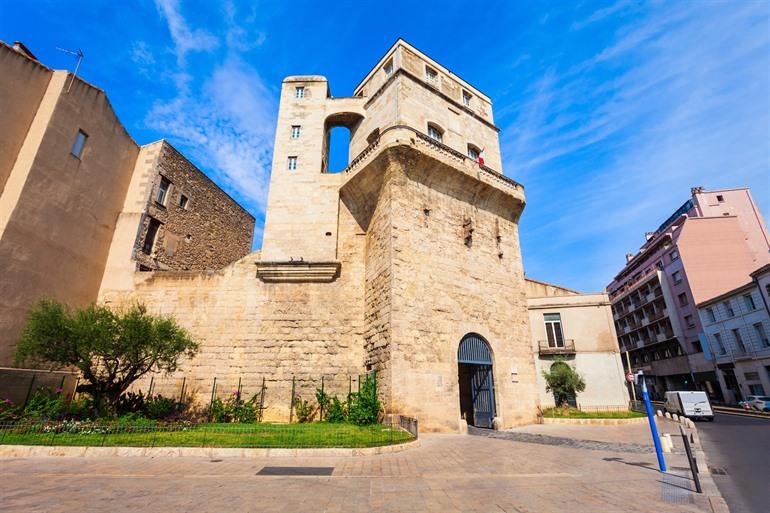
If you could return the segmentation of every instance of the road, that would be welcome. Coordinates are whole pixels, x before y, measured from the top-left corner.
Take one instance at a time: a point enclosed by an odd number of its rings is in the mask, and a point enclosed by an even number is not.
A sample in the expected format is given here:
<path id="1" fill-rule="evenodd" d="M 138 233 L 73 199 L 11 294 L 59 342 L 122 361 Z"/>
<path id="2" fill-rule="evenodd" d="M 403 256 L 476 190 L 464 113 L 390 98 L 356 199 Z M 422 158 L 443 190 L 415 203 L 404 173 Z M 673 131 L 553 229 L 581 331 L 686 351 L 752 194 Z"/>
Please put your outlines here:
<path id="1" fill-rule="evenodd" d="M 770 420 L 766 419 L 737 416 L 717 413 L 714 422 L 698 422 L 697 426 L 704 449 L 708 458 L 709 467 L 718 470 L 712 476 L 720 491 L 726 500 L 732 513 L 765 513 L 770 511 Z M 724 476 L 717 473 L 720 469 L 724 469 Z"/>

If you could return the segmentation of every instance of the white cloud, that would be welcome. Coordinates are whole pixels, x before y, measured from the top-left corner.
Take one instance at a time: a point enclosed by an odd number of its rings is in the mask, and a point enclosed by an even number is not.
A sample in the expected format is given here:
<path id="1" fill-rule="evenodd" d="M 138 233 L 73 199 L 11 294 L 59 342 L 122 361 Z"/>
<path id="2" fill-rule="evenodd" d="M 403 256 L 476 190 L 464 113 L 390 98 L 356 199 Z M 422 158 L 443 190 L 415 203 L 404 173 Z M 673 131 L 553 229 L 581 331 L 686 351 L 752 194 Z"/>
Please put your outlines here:
<path id="1" fill-rule="evenodd" d="M 762 1 L 730 4 L 702 2 L 646 6 L 635 18 L 619 25 L 612 39 L 578 64 L 562 65 L 559 60 L 544 62 L 541 79 L 529 88 L 501 142 L 507 165 L 507 173 L 527 185 L 529 204 L 523 220 L 523 243 L 532 247 L 525 262 L 534 270 L 564 268 L 563 254 L 567 252 L 592 288 L 603 287 L 622 264 L 624 254 L 641 246 L 644 231 L 652 229 L 689 196 L 689 187 L 702 184 L 708 188 L 751 186 L 762 208 L 768 213 L 770 152 L 770 11 Z M 588 272 L 609 253 L 615 256 L 616 266 Z M 608 9 L 603 18 L 620 9 L 622 2 Z M 587 28 L 574 36 L 586 37 Z"/>
<path id="2" fill-rule="evenodd" d="M 156 0 L 159 11 L 167 22 L 174 45 L 177 67 L 165 71 L 165 77 L 175 85 L 175 96 L 155 102 L 145 120 L 146 124 L 166 137 L 205 171 L 219 185 L 229 192 L 255 215 L 259 221 L 264 213 L 270 173 L 273 138 L 277 109 L 276 97 L 266 85 L 255 68 L 241 56 L 241 52 L 255 48 L 264 36 L 252 28 L 254 12 L 244 26 L 237 23 L 240 18 L 231 3 L 225 4 L 223 11 L 225 24 L 223 40 L 226 44 L 222 51 L 214 52 L 220 39 L 207 32 L 191 28 L 187 20 L 181 15 L 178 3 L 174 0 Z M 194 70 L 188 66 L 185 57 L 190 51 L 211 50 L 211 56 L 203 60 L 197 59 Z M 257 228 L 255 235 L 257 242 L 261 242 L 261 228 Z M 246 44 L 246 38 L 253 42 Z"/>
<path id="3" fill-rule="evenodd" d="M 175 50 L 179 64 L 184 64 L 187 53 L 194 51 L 212 51 L 217 48 L 219 42 L 217 38 L 208 32 L 201 29 L 191 29 L 182 15 L 180 11 L 178 0 L 155 0 L 156 7 L 158 11 L 166 20 L 170 34 L 175 46 Z"/>

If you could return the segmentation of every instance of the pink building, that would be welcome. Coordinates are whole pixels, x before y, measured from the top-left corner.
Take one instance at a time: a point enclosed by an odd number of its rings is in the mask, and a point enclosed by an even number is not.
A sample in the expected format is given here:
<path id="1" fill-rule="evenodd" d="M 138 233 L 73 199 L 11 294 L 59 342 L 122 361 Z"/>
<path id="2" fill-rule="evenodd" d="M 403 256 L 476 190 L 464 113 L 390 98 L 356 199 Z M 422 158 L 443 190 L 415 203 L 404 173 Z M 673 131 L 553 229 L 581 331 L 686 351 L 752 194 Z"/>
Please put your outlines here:
<path id="1" fill-rule="evenodd" d="M 625 353 L 624 364 L 635 370 L 644 370 L 654 395 L 660 397 L 666 390 L 703 389 L 715 400 L 723 401 L 714 360 L 701 342 L 702 327 L 696 305 L 744 284 L 749 273 L 770 261 L 770 238 L 764 221 L 747 188 L 709 191 L 697 186 L 691 190 L 692 196 L 655 231 L 646 234 L 647 240 L 636 255 L 628 254 L 626 265 L 607 287 L 612 306 L 620 347 Z"/>

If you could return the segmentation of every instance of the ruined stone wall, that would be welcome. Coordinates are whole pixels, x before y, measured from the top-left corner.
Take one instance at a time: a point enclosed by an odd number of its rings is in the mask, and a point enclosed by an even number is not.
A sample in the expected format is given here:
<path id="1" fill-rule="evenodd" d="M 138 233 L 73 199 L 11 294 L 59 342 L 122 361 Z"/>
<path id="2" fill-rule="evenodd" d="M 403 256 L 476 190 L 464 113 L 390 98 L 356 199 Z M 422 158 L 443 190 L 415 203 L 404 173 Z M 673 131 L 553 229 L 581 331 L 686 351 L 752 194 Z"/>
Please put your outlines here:
<path id="1" fill-rule="evenodd" d="M 184 377 L 186 388 L 200 405 L 208 405 L 214 377 L 218 378 L 217 396 L 224 398 L 236 388 L 240 379 L 244 395 L 258 393 L 263 377 L 267 386 L 265 420 L 288 421 L 292 378 L 296 379 L 297 394 L 306 399 L 312 399 L 324 376 L 326 391 L 344 398 L 347 394 L 350 376 L 355 391 L 358 376 L 365 373 L 362 337 L 363 303 L 363 238 L 358 225 L 347 210 L 340 209 L 340 243 L 338 251 L 341 268 L 340 276 L 332 283 L 264 283 L 255 276 L 259 253 L 253 253 L 218 272 L 175 272 L 137 273 L 134 292 L 105 294 L 102 300 L 116 306 L 127 301 L 142 301 L 152 313 L 172 316 L 201 343 L 200 353 L 191 361 L 185 361 L 173 376 L 147 376 L 135 386 L 147 391 L 152 378 L 154 392 L 178 397 Z"/>
<path id="2" fill-rule="evenodd" d="M 255 222 L 254 218 L 223 191 L 171 145 L 164 140 L 157 156 L 154 181 L 139 235 L 134 246 L 134 254 L 138 263 L 151 269 L 194 270 L 219 269 L 250 253 Z M 142 250 L 151 216 L 163 223 L 156 237 L 151 254 L 145 254 Z M 172 184 L 162 205 L 157 200 L 162 175 Z M 183 208 L 179 202 L 183 194 L 187 199 L 187 205 Z"/>

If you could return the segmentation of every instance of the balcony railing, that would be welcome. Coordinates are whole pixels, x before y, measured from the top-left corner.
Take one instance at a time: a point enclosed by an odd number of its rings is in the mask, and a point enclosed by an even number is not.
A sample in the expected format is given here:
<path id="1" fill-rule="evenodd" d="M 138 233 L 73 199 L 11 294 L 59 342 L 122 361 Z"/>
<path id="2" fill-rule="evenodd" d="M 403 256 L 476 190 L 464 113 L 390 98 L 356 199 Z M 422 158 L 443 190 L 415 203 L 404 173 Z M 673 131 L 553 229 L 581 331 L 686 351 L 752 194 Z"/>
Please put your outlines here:
<path id="1" fill-rule="evenodd" d="M 570 339 L 563 340 L 561 345 L 553 345 L 546 340 L 539 341 L 539 354 L 543 355 L 556 354 L 572 354 L 576 353 L 574 340 Z"/>

